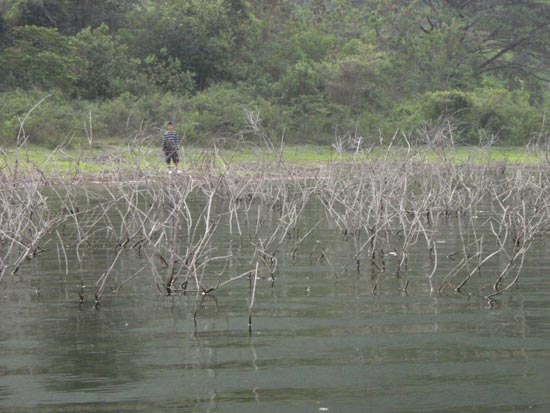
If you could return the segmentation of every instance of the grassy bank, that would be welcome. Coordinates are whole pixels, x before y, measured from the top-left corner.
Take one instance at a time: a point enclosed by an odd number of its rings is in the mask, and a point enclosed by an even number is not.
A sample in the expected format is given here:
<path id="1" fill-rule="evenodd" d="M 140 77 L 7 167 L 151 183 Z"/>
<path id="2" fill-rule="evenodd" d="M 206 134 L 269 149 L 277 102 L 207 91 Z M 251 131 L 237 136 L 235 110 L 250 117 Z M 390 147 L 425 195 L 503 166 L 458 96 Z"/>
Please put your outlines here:
<path id="1" fill-rule="evenodd" d="M 206 148 L 193 146 L 185 147 L 181 154 L 183 169 L 191 173 L 199 173 L 207 166 L 221 172 L 236 165 L 243 173 L 252 172 L 259 166 L 275 162 L 291 168 L 317 169 L 335 162 L 369 162 L 385 160 L 400 161 L 409 159 L 421 163 L 453 162 L 457 164 L 470 163 L 479 165 L 496 164 L 507 164 L 536 165 L 547 160 L 542 152 L 529 151 L 524 147 L 490 148 L 466 147 L 444 149 L 392 147 L 375 147 L 368 151 L 338 153 L 333 147 L 309 146 L 288 146 L 269 152 L 261 148 L 250 145 L 232 149 Z M 115 175 L 165 174 L 166 168 L 159 148 L 147 146 L 113 146 L 91 147 L 56 150 L 35 146 L 26 146 L 22 148 L 11 148 L 0 150 L 0 172 L 7 176 L 40 173 L 66 178 L 108 177 Z"/>

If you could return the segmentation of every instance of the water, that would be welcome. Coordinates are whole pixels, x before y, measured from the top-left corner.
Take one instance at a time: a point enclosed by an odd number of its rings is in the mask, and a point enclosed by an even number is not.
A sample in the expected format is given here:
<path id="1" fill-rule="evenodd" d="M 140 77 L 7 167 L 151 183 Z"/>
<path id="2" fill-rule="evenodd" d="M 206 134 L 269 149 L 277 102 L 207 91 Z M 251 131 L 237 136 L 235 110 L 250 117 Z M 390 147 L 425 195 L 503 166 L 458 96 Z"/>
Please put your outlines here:
<path id="1" fill-rule="evenodd" d="M 82 267 L 72 260 L 68 276 L 55 248 L 21 267 L 19 277 L 7 276 L 0 288 L 0 412 L 10 412 L 440 412 L 550 412 L 550 260 L 541 241 L 531 250 L 521 277 L 520 287 L 507 293 L 491 306 L 480 295 L 432 294 L 425 276 L 430 266 L 420 246 L 409 262 L 409 286 L 405 294 L 401 281 L 391 274 L 382 276 L 377 295 L 372 295 L 373 281 L 367 264 L 358 275 L 350 258 L 350 246 L 330 229 L 321 227 L 293 260 L 283 253 L 274 285 L 268 276 L 258 280 L 251 336 L 248 331 L 248 280 L 240 280 L 197 302 L 194 296 L 161 296 L 146 271 L 115 295 L 106 294 L 99 308 L 93 306 L 93 284 L 112 260 L 113 250 L 106 247 L 85 258 Z M 116 270 L 121 279 L 141 265 L 135 254 L 127 252 Z M 457 232 L 449 225 L 446 242 L 440 245 L 442 256 L 456 249 Z M 326 247 L 333 267 L 317 259 L 321 246 Z M 86 284 L 84 303 L 79 304 L 80 279 Z M 311 215 L 305 226 L 310 228 L 317 218 Z M 199 306 L 196 326 L 193 317 L 194 306 Z M 491 282 L 491 276 L 477 283 Z"/>

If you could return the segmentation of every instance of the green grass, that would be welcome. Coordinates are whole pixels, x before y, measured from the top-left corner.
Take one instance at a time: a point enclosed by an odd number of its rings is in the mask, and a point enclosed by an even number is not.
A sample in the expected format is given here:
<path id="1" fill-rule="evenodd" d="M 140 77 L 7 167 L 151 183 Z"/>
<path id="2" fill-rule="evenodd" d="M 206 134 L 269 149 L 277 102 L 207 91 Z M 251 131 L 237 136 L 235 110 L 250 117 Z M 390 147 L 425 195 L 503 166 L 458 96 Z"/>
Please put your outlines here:
<path id="1" fill-rule="evenodd" d="M 536 164 L 545 159 L 532 152 L 528 152 L 525 147 L 494 147 L 489 149 L 473 147 L 460 147 L 448 155 L 453 162 L 462 163 L 471 162 L 475 164 L 497 163 L 528 164 Z"/>
<path id="2" fill-rule="evenodd" d="M 212 148 L 186 147 L 180 155 L 182 159 L 181 166 L 185 169 L 192 170 L 197 169 L 206 164 L 223 169 L 229 165 L 239 165 L 242 170 L 264 164 L 268 165 L 280 160 L 287 166 L 299 168 L 315 168 L 325 166 L 333 162 L 363 162 L 387 160 L 397 161 L 411 158 L 417 162 L 431 163 L 449 161 L 458 164 L 468 163 L 477 164 L 506 163 L 528 165 L 534 165 L 545 161 L 544 155 L 538 156 L 522 147 L 508 148 L 492 148 L 460 147 L 454 150 L 445 150 L 417 149 L 409 151 L 406 147 L 376 148 L 369 152 L 361 153 L 346 152 L 340 155 L 331 147 L 303 145 L 284 147 L 282 151 L 270 153 L 253 146 L 219 150 Z M 41 171 L 45 174 L 68 178 L 79 176 L 98 176 L 119 173 L 133 173 L 141 171 L 149 173 L 163 173 L 166 169 L 160 149 L 146 146 L 131 148 L 124 146 L 107 145 L 100 147 L 53 151 L 42 147 L 28 146 L 19 149 L 13 148 L 0 151 L 0 171 L 16 171 L 22 174 Z"/>

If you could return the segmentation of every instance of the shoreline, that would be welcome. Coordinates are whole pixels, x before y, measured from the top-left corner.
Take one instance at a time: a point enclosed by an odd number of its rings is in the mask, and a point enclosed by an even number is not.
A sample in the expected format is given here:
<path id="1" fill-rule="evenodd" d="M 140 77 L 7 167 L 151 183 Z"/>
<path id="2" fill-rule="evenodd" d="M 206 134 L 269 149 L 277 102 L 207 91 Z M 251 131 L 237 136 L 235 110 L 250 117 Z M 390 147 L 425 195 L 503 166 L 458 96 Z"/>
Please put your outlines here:
<path id="1" fill-rule="evenodd" d="M 408 149 L 404 147 L 380 148 L 367 153 L 337 155 L 331 148 L 306 146 L 284 147 L 280 152 L 220 150 L 216 148 L 205 148 L 189 147 L 182 150 L 182 175 L 169 175 L 157 149 L 144 147 L 136 152 L 123 147 L 97 148 L 82 150 L 51 151 L 45 148 L 31 146 L 20 149 L 3 150 L 0 159 L 0 183 L 16 185 L 39 181 L 45 183 L 89 183 L 100 184 L 128 182 L 138 182 L 164 179 L 181 180 L 186 177 L 196 180 L 203 180 L 207 177 L 219 178 L 225 175 L 244 178 L 252 176 L 280 180 L 323 179 L 335 172 L 348 169 L 351 173 L 356 168 L 374 168 L 383 164 L 400 166 L 409 165 L 438 169 L 442 165 L 465 168 L 504 170 L 510 168 L 536 169 L 550 165 L 545 152 L 528 151 L 525 147 L 509 148 L 456 148 L 436 150 L 424 147 Z"/>

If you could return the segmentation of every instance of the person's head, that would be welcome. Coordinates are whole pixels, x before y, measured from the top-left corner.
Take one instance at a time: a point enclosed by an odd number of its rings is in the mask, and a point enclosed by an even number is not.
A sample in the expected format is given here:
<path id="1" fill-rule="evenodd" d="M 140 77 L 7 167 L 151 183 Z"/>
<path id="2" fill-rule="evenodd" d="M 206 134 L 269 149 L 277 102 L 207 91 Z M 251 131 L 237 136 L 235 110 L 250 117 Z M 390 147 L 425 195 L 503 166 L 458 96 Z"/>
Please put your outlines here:
<path id="1" fill-rule="evenodd" d="M 171 131 L 174 129 L 174 126 L 172 122 L 168 122 L 167 124 L 167 128 L 170 132 Z"/>

